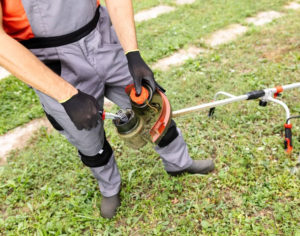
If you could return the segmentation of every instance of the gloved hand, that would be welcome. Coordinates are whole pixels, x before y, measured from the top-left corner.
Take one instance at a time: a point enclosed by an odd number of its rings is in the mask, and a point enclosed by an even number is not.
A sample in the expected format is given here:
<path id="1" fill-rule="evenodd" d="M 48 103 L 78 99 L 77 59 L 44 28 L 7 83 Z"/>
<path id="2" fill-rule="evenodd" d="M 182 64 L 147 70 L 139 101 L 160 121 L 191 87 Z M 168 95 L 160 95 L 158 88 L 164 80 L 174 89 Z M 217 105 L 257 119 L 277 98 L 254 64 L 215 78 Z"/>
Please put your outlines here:
<path id="1" fill-rule="evenodd" d="M 78 93 L 65 102 L 61 103 L 65 110 L 68 115 L 75 125 L 79 130 L 85 129 L 89 130 L 97 126 L 98 120 L 100 119 L 100 115 L 99 113 L 100 107 L 95 98 L 94 97 L 82 92 L 78 89 Z"/>
<path id="2" fill-rule="evenodd" d="M 164 89 L 156 83 L 153 73 L 151 70 L 144 61 L 141 56 L 139 52 L 140 51 L 132 51 L 127 53 L 126 54 L 126 58 L 127 56 L 129 70 L 133 78 L 136 91 L 137 95 L 140 95 L 141 91 L 142 82 L 146 82 L 151 88 L 154 92 L 157 87 L 163 91 L 164 93 Z"/>

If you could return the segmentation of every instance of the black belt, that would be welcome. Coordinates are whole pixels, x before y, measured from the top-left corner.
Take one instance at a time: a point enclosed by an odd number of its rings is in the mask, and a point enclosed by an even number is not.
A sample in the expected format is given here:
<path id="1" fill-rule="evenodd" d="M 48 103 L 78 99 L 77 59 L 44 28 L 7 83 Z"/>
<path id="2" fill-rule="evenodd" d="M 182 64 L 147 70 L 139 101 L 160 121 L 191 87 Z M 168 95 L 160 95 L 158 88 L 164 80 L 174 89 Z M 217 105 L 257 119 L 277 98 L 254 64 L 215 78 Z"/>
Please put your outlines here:
<path id="1" fill-rule="evenodd" d="M 87 24 L 81 28 L 71 33 L 65 35 L 52 37 L 42 37 L 27 39 L 29 40 L 20 41 L 21 44 L 27 48 L 30 49 L 46 48 L 62 46 L 68 44 L 73 43 L 79 40 L 87 35 L 93 30 L 96 28 L 100 16 L 99 7 L 98 7 L 96 11 L 95 15 L 91 21 Z"/>

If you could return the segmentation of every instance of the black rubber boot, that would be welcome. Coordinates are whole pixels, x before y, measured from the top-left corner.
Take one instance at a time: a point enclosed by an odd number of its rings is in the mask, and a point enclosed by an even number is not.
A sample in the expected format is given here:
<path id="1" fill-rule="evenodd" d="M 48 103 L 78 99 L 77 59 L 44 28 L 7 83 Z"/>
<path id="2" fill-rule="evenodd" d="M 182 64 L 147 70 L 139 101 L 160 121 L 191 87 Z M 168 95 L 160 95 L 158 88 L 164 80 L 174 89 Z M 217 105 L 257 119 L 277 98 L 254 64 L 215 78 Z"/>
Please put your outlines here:
<path id="1" fill-rule="evenodd" d="M 212 171 L 214 170 L 215 166 L 213 160 L 209 159 L 205 159 L 207 160 L 193 160 L 192 165 L 184 170 L 172 172 L 167 172 L 172 176 L 176 176 L 184 173 L 197 174 L 207 174 Z"/>
<path id="2" fill-rule="evenodd" d="M 110 219 L 113 218 L 116 214 L 117 210 L 120 205 L 120 197 L 119 193 L 113 196 L 109 197 L 102 196 L 100 212 L 102 217 Z"/>

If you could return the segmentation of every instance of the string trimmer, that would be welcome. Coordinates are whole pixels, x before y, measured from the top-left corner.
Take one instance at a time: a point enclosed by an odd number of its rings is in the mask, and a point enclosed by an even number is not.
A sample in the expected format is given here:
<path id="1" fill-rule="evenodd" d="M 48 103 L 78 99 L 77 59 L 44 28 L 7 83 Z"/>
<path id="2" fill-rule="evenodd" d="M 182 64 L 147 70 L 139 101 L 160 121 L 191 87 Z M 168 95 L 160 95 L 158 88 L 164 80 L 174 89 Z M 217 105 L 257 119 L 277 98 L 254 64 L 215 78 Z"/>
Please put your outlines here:
<path id="1" fill-rule="evenodd" d="M 300 88 L 300 83 L 294 83 L 288 85 L 278 86 L 274 88 L 269 88 L 261 90 L 252 91 L 246 94 L 238 96 L 233 95 L 229 93 L 221 91 L 217 92 L 214 97 L 214 101 L 209 103 L 199 105 L 179 110 L 172 113 L 172 117 L 177 117 L 194 112 L 199 111 L 206 109 L 210 109 L 209 112 L 209 117 L 213 116 L 216 107 L 219 106 L 236 102 L 247 100 L 252 100 L 259 99 L 259 106 L 266 106 L 268 102 L 273 102 L 280 105 L 284 108 L 286 114 L 286 118 L 284 126 L 285 130 L 285 135 L 284 146 L 287 153 L 291 152 L 293 148 L 292 139 L 292 127 L 291 120 L 296 118 L 300 118 L 300 115 L 295 116 L 291 116 L 290 111 L 287 105 L 283 102 L 277 98 L 283 91 L 298 88 Z M 216 99 L 221 95 L 228 97 L 227 99 L 219 100 Z"/>
<path id="2" fill-rule="evenodd" d="M 291 120 L 295 118 L 300 118 L 300 116 L 291 116 L 288 106 L 277 98 L 283 91 L 298 88 L 300 88 L 300 82 L 288 85 L 278 86 L 274 88 L 269 88 L 262 90 L 252 91 L 244 95 L 236 96 L 226 92 L 220 91 L 215 94 L 213 102 L 203 104 L 187 108 L 172 112 L 171 106 L 165 94 L 159 89 L 152 91 L 151 87 L 147 85 L 143 86 L 141 95 L 137 97 L 133 84 L 126 87 L 126 92 L 132 101 L 132 109 L 123 111 L 119 111 L 117 115 L 113 117 L 114 123 L 121 138 L 126 141 L 129 146 L 137 149 L 145 145 L 149 141 L 153 143 L 158 144 L 167 131 L 172 118 L 174 118 L 205 109 L 209 109 L 209 116 L 213 115 L 216 107 L 223 105 L 246 100 L 252 100 L 259 99 L 259 106 L 266 106 L 268 102 L 273 102 L 278 104 L 284 108 L 286 115 L 286 120 L 284 125 L 285 131 L 285 138 L 284 142 L 285 150 L 289 153 L 293 150 L 292 137 L 292 127 Z M 228 97 L 228 98 L 221 100 L 216 99 L 221 95 Z M 117 117 L 124 117 L 127 119 L 121 119 Z"/>

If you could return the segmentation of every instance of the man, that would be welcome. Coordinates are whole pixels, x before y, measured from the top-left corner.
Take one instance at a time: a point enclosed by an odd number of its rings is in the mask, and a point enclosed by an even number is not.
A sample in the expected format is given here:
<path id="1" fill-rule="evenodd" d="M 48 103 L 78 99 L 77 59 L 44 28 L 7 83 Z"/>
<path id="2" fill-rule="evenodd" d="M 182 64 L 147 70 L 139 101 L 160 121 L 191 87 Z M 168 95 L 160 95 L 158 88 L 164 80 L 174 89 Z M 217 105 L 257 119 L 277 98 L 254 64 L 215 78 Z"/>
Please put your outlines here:
<path id="1" fill-rule="evenodd" d="M 141 94 L 141 82 L 146 80 L 154 90 L 157 86 L 151 70 L 142 59 L 138 50 L 131 0 L 112 0 L 106 1 L 107 10 L 100 6 L 100 2 L 95 0 L 76 1 L 72 0 L 50 0 L 46 1 L 20 0 L 0 0 L 0 17 L 3 25 L 0 29 L 0 65 L 8 70 L 18 78 L 34 88 L 49 120 L 56 129 L 61 133 L 78 149 L 82 162 L 90 168 L 98 182 L 102 196 L 101 207 L 101 216 L 111 218 L 116 214 L 116 210 L 121 203 L 119 198 L 121 179 L 114 157 L 113 151 L 105 136 L 103 122 L 99 117 L 98 111 L 103 108 L 104 95 L 123 109 L 131 108 L 130 102 L 123 89 L 129 84 L 134 83 L 137 95 Z M 194 173 L 208 173 L 214 169 L 214 164 L 212 160 L 192 160 L 189 155 L 180 131 L 173 120 L 170 128 L 155 149 L 161 157 L 167 172 L 171 175 L 176 175 L 183 172 Z"/>

